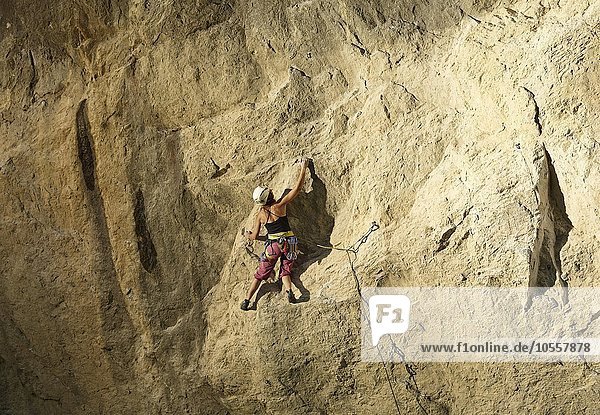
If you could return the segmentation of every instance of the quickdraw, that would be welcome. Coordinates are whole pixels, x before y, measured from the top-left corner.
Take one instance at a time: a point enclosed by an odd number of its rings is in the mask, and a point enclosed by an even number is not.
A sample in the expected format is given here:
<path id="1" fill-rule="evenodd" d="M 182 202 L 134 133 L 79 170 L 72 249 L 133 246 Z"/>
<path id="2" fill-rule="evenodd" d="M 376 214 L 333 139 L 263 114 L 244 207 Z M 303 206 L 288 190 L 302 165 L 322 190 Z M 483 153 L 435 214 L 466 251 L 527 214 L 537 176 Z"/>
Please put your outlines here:
<path id="1" fill-rule="evenodd" d="M 315 245 L 321 248 L 327 249 L 344 251 L 353 253 L 356 255 L 360 248 L 360 246 L 366 243 L 370 234 L 378 230 L 380 227 L 377 222 L 373 221 L 368 231 L 359 238 L 351 247 L 345 248 L 338 247 L 334 246 L 327 246 L 316 244 Z"/>

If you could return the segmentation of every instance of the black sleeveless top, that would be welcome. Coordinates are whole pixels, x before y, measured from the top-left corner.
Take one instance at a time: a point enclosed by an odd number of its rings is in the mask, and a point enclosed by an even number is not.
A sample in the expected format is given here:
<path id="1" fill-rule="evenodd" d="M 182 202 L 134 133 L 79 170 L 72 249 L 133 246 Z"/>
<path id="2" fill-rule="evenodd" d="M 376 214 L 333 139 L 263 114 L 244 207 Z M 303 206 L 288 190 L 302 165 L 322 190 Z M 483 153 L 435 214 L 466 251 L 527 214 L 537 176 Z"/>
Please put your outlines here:
<path id="1" fill-rule="evenodd" d="M 291 231 L 291 227 L 290 227 L 288 219 L 286 214 L 286 216 L 281 216 L 277 218 L 274 222 L 268 223 L 264 223 L 267 230 L 268 234 L 272 234 Z"/>

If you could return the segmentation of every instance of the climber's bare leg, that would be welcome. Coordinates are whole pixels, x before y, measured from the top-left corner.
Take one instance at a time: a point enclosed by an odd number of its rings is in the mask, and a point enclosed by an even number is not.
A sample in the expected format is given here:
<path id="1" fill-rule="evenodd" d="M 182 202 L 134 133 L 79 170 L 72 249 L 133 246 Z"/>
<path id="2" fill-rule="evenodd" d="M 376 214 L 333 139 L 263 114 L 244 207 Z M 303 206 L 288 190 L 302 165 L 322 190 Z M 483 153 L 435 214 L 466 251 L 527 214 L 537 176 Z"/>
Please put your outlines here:
<path id="1" fill-rule="evenodd" d="M 285 275 L 283 276 L 282 277 L 283 284 L 284 286 L 286 291 L 292 290 L 291 289 L 291 279 L 290 275 Z"/>
<path id="2" fill-rule="evenodd" d="M 246 299 L 249 300 L 251 299 L 259 287 L 261 283 L 261 281 L 255 278 L 253 278 L 253 280 L 249 289 L 247 293 Z"/>

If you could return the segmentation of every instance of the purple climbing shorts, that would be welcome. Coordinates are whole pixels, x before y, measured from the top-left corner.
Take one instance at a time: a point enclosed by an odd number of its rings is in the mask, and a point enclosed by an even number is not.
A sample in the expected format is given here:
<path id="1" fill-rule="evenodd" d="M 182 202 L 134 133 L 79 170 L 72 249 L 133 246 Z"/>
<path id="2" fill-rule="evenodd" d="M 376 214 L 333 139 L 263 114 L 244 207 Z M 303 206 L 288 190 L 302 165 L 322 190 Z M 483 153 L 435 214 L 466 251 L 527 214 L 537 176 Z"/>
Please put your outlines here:
<path id="1" fill-rule="evenodd" d="M 290 237 L 277 240 L 268 241 L 266 244 L 264 253 L 260 256 L 259 264 L 254 277 L 259 280 L 267 280 L 270 276 L 278 260 L 281 261 L 279 272 L 280 277 L 292 275 L 292 270 L 296 257 L 297 237 Z"/>

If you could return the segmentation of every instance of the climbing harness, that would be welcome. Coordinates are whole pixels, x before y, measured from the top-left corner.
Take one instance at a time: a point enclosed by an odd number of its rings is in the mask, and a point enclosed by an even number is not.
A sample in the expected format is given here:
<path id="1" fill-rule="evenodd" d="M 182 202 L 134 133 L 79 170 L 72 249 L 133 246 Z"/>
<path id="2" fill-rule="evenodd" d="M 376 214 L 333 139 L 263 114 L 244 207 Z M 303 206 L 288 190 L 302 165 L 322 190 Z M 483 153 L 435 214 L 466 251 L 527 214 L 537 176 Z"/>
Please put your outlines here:
<path id="1" fill-rule="evenodd" d="M 293 237 L 294 235 L 295 234 L 291 231 L 286 231 L 284 232 L 280 232 L 272 234 L 268 234 L 268 239 L 275 240 L 279 239 L 283 237 Z"/>
<path id="2" fill-rule="evenodd" d="M 297 238 L 292 232 L 288 232 L 292 235 L 279 236 L 271 237 L 273 235 L 269 235 L 269 238 L 265 242 L 265 246 L 264 255 L 265 259 L 270 260 L 277 255 L 269 252 L 269 248 L 274 244 L 278 244 L 280 249 L 284 254 L 287 260 L 296 260 L 297 258 L 298 248 L 297 250 L 298 240 Z"/>

